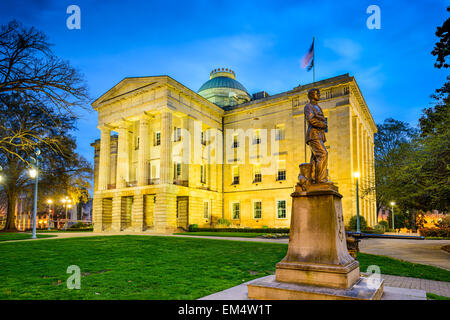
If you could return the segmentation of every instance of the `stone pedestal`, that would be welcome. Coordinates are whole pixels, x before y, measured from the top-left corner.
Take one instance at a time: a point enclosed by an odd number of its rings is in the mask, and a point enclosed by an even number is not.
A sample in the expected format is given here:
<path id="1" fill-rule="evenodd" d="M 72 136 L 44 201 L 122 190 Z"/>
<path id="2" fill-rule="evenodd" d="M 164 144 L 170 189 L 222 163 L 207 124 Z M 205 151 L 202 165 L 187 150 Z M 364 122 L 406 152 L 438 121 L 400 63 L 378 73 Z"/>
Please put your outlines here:
<path id="1" fill-rule="evenodd" d="M 360 277 L 359 263 L 349 254 L 347 249 L 341 201 L 342 197 L 339 193 L 337 187 L 331 183 L 306 185 L 303 190 L 299 185 L 292 195 L 292 207 L 290 237 L 287 255 L 276 265 L 275 279 L 261 283 L 255 282 L 248 286 L 248 297 L 254 299 L 336 299 L 352 299 L 353 296 L 364 297 L 368 299 L 379 299 L 382 293 L 383 283 L 379 283 L 375 286 Z M 362 295 L 355 295 L 355 290 L 359 293 L 362 289 L 366 294 Z"/>

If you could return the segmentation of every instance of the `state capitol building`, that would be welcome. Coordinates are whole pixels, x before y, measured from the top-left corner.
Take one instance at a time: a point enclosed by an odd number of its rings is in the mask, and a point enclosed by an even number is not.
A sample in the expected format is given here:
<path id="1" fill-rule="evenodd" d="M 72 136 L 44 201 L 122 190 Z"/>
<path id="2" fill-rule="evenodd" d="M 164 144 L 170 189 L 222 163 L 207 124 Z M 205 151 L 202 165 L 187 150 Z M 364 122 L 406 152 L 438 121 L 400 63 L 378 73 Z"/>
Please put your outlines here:
<path id="1" fill-rule="evenodd" d="M 169 233 L 196 223 L 199 227 L 218 227 L 223 218 L 230 223 L 230 227 L 273 228 L 290 227 L 291 194 L 297 181 L 300 163 L 309 162 L 311 152 L 304 142 L 305 126 L 303 108 L 308 101 L 307 92 L 314 87 L 320 89 L 321 97 L 319 103 L 328 122 L 327 140 L 329 180 L 334 182 L 343 196 L 342 201 L 345 224 L 356 212 L 356 182 L 353 174 L 359 171 L 359 211 L 370 227 L 376 224 L 376 208 L 374 184 L 374 135 L 377 129 L 368 107 L 354 77 L 347 74 L 296 87 L 289 91 L 271 95 L 263 91 L 250 95 L 232 70 L 222 68 L 211 71 L 210 78 L 195 92 L 168 76 L 130 77 L 125 78 L 91 104 L 98 113 L 98 126 L 102 136 L 92 144 L 95 150 L 93 231 L 124 231 Z"/>

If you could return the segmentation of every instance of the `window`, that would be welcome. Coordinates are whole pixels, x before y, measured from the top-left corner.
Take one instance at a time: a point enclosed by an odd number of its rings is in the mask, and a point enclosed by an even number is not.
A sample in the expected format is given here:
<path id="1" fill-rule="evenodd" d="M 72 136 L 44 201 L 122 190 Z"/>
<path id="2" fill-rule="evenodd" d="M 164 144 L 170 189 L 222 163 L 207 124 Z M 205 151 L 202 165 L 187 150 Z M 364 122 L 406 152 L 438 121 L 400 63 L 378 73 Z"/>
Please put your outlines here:
<path id="1" fill-rule="evenodd" d="M 182 163 L 176 162 L 174 164 L 174 179 L 179 179 L 181 175 L 181 164 Z"/>
<path id="2" fill-rule="evenodd" d="M 261 219 L 262 215 L 262 202 L 260 201 L 254 201 L 253 204 L 253 213 L 254 219 Z"/>
<path id="3" fill-rule="evenodd" d="M 261 182 L 262 178 L 261 172 L 261 168 L 259 164 L 256 164 L 254 167 L 254 179 L 253 183 L 256 183 Z"/>
<path id="4" fill-rule="evenodd" d="M 232 184 L 234 185 L 239 184 L 239 167 L 236 166 L 232 168 Z"/>
<path id="5" fill-rule="evenodd" d="M 135 144 L 135 150 L 138 150 L 139 148 L 140 138 L 138 137 L 136 137 Z"/>
<path id="6" fill-rule="evenodd" d="M 286 217 L 286 200 L 278 200 L 277 203 L 277 218 L 280 219 L 285 219 Z"/>
<path id="7" fill-rule="evenodd" d="M 232 203 L 232 218 L 233 220 L 237 220 L 240 219 L 240 203 L 238 202 L 234 202 L 236 203 Z"/>
<path id="8" fill-rule="evenodd" d="M 349 93 L 349 88 L 350 87 L 346 86 L 344 88 L 344 95 L 350 94 Z"/>
<path id="9" fill-rule="evenodd" d="M 233 137 L 233 141 L 232 148 L 238 148 L 239 146 L 238 136 L 236 135 L 234 136 Z"/>
<path id="10" fill-rule="evenodd" d="M 203 214 L 205 219 L 209 219 L 210 214 L 209 209 L 209 203 L 208 201 L 204 201 L 203 204 Z"/>
<path id="11" fill-rule="evenodd" d="M 277 125 L 275 131 L 276 129 L 275 140 L 277 141 L 286 139 L 285 138 L 285 130 L 284 125 Z"/>
<path id="12" fill-rule="evenodd" d="M 326 90 L 325 95 L 326 99 L 328 99 L 332 98 L 332 93 L 331 89 L 327 91 Z"/>
<path id="13" fill-rule="evenodd" d="M 206 167 L 203 163 L 200 168 L 201 172 L 199 173 L 201 174 L 200 181 L 202 183 L 206 183 Z"/>
<path id="14" fill-rule="evenodd" d="M 207 142 L 206 139 L 206 133 L 202 131 L 201 134 L 201 144 L 206 146 Z"/>
<path id="15" fill-rule="evenodd" d="M 181 141 L 181 128 L 174 128 L 174 142 Z"/>
<path id="16" fill-rule="evenodd" d="M 255 130 L 254 133 L 253 140 L 253 144 L 260 144 L 261 142 L 260 132 L 259 130 Z"/>
<path id="17" fill-rule="evenodd" d="M 279 168 L 277 176 L 277 181 L 281 181 L 286 180 L 286 173 L 285 169 L 281 169 L 281 171 Z"/>
<path id="18" fill-rule="evenodd" d="M 277 179 L 275 180 L 279 181 L 286 180 L 286 175 L 285 162 L 284 160 L 280 160 L 279 162 L 278 160 L 278 166 Z"/>
<path id="19" fill-rule="evenodd" d="M 159 146 L 161 142 L 161 134 L 158 130 L 158 132 L 155 132 L 154 139 L 154 146 Z"/>

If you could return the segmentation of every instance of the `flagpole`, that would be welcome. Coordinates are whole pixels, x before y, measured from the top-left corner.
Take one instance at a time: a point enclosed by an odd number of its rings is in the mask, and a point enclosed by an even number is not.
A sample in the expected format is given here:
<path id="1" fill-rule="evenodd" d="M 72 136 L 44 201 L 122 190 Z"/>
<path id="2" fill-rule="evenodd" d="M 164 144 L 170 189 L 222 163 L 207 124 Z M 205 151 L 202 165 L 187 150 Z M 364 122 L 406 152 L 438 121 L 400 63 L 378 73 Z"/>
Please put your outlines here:
<path id="1" fill-rule="evenodd" d="M 314 44 L 313 51 L 313 83 L 315 83 L 315 67 L 316 63 L 315 58 L 315 49 L 316 51 L 315 44 L 315 37 L 313 37 L 313 46 Z"/>

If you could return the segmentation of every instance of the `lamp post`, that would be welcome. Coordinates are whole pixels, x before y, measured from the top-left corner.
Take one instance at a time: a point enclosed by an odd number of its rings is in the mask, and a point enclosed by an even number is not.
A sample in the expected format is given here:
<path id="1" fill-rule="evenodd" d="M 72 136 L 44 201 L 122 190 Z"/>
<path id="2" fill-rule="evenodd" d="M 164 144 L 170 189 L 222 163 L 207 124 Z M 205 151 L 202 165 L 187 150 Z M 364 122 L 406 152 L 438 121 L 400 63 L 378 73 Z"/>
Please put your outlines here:
<path id="1" fill-rule="evenodd" d="M 68 216 L 68 208 L 71 208 L 71 200 L 66 196 L 62 201 L 65 206 L 66 212 L 65 223 L 64 230 L 67 230 L 68 220 L 67 222 Z"/>
<path id="2" fill-rule="evenodd" d="M 359 208 L 359 187 L 358 182 L 360 175 L 360 173 L 358 172 L 354 172 L 353 175 L 355 177 L 356 183 L 356 197 L 357 221 L 357 232 L 360 233 L 360 225 Z"/>
<path id="3" fill-rule="evenodd" d="M 65 230 L 67 230 L 68 224 L 69 220 L 68 222 L 68 218 L 67 209 L 66 212 L 66 223 Z M 71 202 L 69 199 L 68 209 L 71 209 L 72 207 L 73 206 L 69 203 Z"/>
<path id="4" fill-rule="evenodd" d="M 37 210 L 37 206 L 38 186 L 38 174 L 40 155 L 40 150 L 36 147 L 35 152 L 36 157 L 31 159 L 33 163 L 34 161 L 34 167 L 33 167 L 29 170 L 29 174 L 32 179 L 33 177 L 35 181 L 34 196 L 34 201 L 33 218 L 33 222 L 32 239 L 36 239 L 36 228 L 37 220 L 36 222 Z"/>
<path id="5" fill-rule="evenodd" d="M 53 201 L 50 199 L 47 200 L 48 206 L 48 230 L 50 230 L 50 219 L 51 209 L 51 205 Z"/>
<path id="6" fill-rule="evenodd" d="M 390 205 L 391 203 L 392 220 L 392 228 L 395 232 L 394 217 L 394 208 L 395 202 L 391 202 Z"/>

